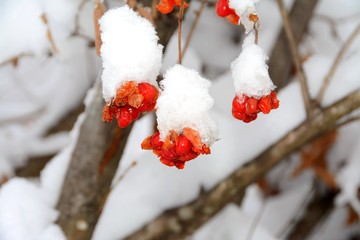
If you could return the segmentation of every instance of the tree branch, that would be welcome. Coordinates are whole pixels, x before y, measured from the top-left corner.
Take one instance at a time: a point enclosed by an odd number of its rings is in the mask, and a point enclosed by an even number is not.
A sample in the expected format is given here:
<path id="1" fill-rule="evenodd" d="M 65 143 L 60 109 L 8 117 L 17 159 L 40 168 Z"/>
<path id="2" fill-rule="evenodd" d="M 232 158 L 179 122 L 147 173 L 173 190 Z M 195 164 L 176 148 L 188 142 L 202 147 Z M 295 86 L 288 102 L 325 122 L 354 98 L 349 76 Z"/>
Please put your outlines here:
<path id="1" fill-rule="evenodd" d="M 87 240 L 91 238 L 97 222 L 102 210 L 103 205 L 106 201 L 113 179 L 126 143 L 132 127 L 131 125 L 124 129 L 120 129 L 114 121 L 112 124 L 106 124 L 102 122 L 101 117 L 102 110 L 104 103 L 102 97 L 100 84 L 98 83 L 96 96 L 90 106 L 85 109 L 86 117 L 81 127 L 78 141 L 74 149 L 72 157 L 61 193 L 59 200 L 58 207 L 60 214 L 58 221 L 68 240 Z M 155 20 L 155 25 L 160 39 L 159 42 L 165 46 L 165 48 L 176 28 L 177 16 L 177 12 L 165 15 L 160 15 Z"/>
<path id="2" fill-rule="evenodd" d="M 314 138 L 330 129 L 335 125 L 337 120 L 360 107 L 360 89 L 359 89 L 322 111 L 318 112 L 310 119 L 305 121 L 267 149 L 252 161 L 242 166 L 221 182 L 211 190 L 199 196 L 196 200 L 178 208 L 165 212 L 160 216 L 127 238 L 128 239 L 140 239 L 144 240 L 153 239 L 181 239 L 192 234 L 201 226 L 222 209 L 226 205 L 243 194 L 247 186 L 256 181 L 287 156 Z"/>
<path id="3" fill-rule="evenodd" d="M 360 33 L 360 24 L 357 25 L 357 26 L 349 37 L 343 45 L 339 52 L 338 53 L 329 71 L 325 77 L 318 95 L 316 99 L 320 105 L 323 100 L 324 96 L 327 89 L 331 80 L 340 64 L 340 63 L 345 56 L 346 53 L 349 49 L 351 45 L 356 38 Z"/>
<path id="4" fill-rule="evenodd" d="M 292 60 L 295 65 L 297 74 L 300 81 L 301 90 L 304 104 L 306 112 L 308 117 L 310 117 L 311 113 L 311 101 L 308 86 L 307 78 L 303 69 L 302 63 L 301 62 L 299 53 L 297 49 L 297 46 L 293 31 L 290 24 L 288 15 L 285 8 L 282 0 L 277 0 L 277 1 L 281 15 L 282 15 L 284 27 L 286 35 L 290 49 Z"/>

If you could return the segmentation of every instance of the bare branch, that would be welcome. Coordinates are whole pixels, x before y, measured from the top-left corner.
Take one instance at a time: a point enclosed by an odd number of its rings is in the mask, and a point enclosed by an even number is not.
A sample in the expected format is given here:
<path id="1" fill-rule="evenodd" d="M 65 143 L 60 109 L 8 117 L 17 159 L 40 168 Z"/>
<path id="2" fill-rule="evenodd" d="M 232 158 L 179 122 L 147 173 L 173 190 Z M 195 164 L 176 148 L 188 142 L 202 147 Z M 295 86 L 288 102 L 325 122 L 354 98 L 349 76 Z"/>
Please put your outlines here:
<path id="1" fill-rule="evenodd" d="M 195 18 L 190 28 L 189 34 L 187 38 L 182 52 L 182 56 L 184 56 L 188 48 L 194 32 L 200 19 L 200 17 L 208 2 L 208 0 L 202 0 L 199 10 L 195 11 Z"/>
<path id="2" fill-rule="evenodd" d="M 238 169 L 211 190 L 199 196 L 196 200 L 178 208 L 167 211 L 144 227 L 127 238 L 128 239 L 141 239 L 145 240 L 152 239 L 181 239 L 192 234 L 201 226 L 228 204 L 241 196 L 248 185 L 255 182 L 274 166 L 279 163 L 290 154 L 314 138 L 326 132 L 336 124 L 337 120 L 360 107 L 360 89 L 354 92 L 322 111 L 317 112 L 311 119 L 306 120 L 275 143 L 268 148 L 252 161 Z"/>
<path id="3" fill-rule="evenodd" d="M 346 53 L 349 49 L 351 45 L 356 38 L 360 33 L 360 24 L 358 24 L 354 31 L 352 33 L 343 45 L 339 52 L 338 53 L 329 71 L 325 77 L 318 95 L 316 99 L 319 104 L 323 101 L 324 96 L 327 89 L 331 80 L 344 57 Z"/>
<path id="4" fill-rule="evenodd" d="M 95 0 L 94 5 L 93 17 L 94 19 L 95 37 L 95 43 L 96 53 L 99 57 L 100 55 L 100 50 L 102 42 L 101 39 L 100 27 L 99 20 L 104 14 L 106 10 L 105 6 L 102 2 L 101 0 Z"/>
<path id="5" fill-rule="evenodd" d="M 182 39 L 181 40 L 182 30 L 182 23 L 184 14 L 184 10 L 185 6 L 184 7 L 185 0 L 181 0 L 179 13 L 178 22 L 178 63 L 181 64 L 182 64 L 182 49 L 181 45 Z"/>
<path id="6" fill-rule="evenodd" d="M 283 19 L 284 27 L 287 39 L 290 46 L 290 49 L 293 62 L 295 65 L 298 77 L 299 77 L 301 88 L 302 95 L 306 112 L 308 117 L 310 117 L 311 113 L 311 101 L 308 87 L 307 78 L 303 69 L 302 63 L 301 62 L 299 53 L 297 49 L 297 46 L 295 38 L 292 30 L 290 24 L 288 15 L 285 8 L 282 0 L 277 0 L 278 5 Z"/>

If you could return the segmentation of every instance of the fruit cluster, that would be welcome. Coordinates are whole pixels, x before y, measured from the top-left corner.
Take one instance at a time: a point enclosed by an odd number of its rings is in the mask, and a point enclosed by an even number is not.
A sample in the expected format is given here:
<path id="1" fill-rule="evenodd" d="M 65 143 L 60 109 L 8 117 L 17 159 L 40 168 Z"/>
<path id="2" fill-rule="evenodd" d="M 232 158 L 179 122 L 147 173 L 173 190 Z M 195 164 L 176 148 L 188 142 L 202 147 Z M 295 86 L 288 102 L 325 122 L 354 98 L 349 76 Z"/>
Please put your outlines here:
<path id="1" fill-rule="evenodd" d="M 115 99 L 105 105 L 103 109 L 102 116 L 102 120 L 105 122 L 111 122 L 116 117 L 119 127 L 123 128 L 127 126 L 132 122 L 138 118 L 142 112 L 146 112 L 151 111 L 154 109 L 159 93 L 157 88 L 151 84 L 143 82 L 139 84 L 133 81 L 127 81 L 117 90 Z"/>
<path id="2" fill-rule="evenodd" d="M 231 23 L 237 25 L 239 24 L 240 18 L 236 13 L 235 10 L 229 7 L 229 0 L 218 0 L 218 1 L 215 8 L 218 15 L 218 16 L 223 17 L 224 17 Z"/>
<path id="3" fill-rule="evenodd" d="M 248 123 L 256 119 L 259 112 L 267 114 L 273 109 L 277 109 L 279 106 L 279 101 L 275 92 L 272 91 L 270 94 L 259 99 L 254 98 L 243 95 L 239 96 L 235 96 L 232 103 L 232 115 L 236 118 L 243 121 L 243 122 Z"/>
<path id="4" fill-rule="evenodd" d="M 152 150 L 159 158 L 162 163 L 168 166 L 174 166 L 179 169 L 183 169 L 186 162 L 191 160 L 195 158 L 201 154 L 210 154 L 211 150 L 207 145 L 202 142 L 198 132 L 190 128 L 184 128 L 182 134 L 178 134 L 174 131 L 170 131 L 169 135 L 162 142 L 158 131 L 154 135 L 150 136 L 143 141 L 141 145 L 142 149 L 148 150 Z"/>
<path id="5" fill-rule="evenodd" d="M 160 0 L 160 2 L 156 5 L 158 11 L 164 14 L 167 14 L 173 11 L 175 5 L 179 7 L 181 6 L 181 0 Z M 184 2 L 184 8 L 186 8 L 188 7 L 188 3 Z"/>

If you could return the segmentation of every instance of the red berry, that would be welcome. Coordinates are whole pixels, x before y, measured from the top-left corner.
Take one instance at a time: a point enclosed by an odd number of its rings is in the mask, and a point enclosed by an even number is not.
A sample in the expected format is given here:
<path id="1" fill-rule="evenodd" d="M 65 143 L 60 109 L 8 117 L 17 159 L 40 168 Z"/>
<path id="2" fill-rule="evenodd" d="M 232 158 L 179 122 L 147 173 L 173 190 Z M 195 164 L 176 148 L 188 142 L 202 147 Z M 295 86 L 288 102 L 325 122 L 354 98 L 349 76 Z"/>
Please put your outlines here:
<path id="1" fill-rule="evenodd" d="M 140 104 L 139 110 L 142 112 L 146 111 L 150 111 L 154 108 L 156 100 L 157 100 L 158 96 L 158 90 L 152 85 L 148 83 L 140 83 L 138 86 L 139 93 L 143 96 L 143 100 L 141 106 Z"/>
<path id="2" fill-rule="evenodd" d="M 239 23 L 240 18 L 235 12 L 234 10 L 234 13 L 232 13 L 225 18 L 231 23 L 235 25 L 238 25 Z"/>
<path id="3" fill-rule="evenodd" d="M 258 104 L 259 109 L 265 114 L 267 114 L 271 111 L 272 107 L 271 100 L 269 96 L 264 96 L 266 97 L 262 97 Z"/>
<path id="4" fill-rule="evenodd" d="M 234 108 L 232 111 L 232 114 L 236 119 L 243 120 L 245 119 L 246 115 L 244 112 L 236 111 Z"/>
<path id="5" fill-rule="evenodd" d="M 161 152 L 161 156 L 165 158 L 166 159 L 171 160 L 175 160 L 177 157 L 176 151 L 174 146 L 173 148 L 167 149 L 163 149 Z"/>
<path id="6" fill-rule="evenodd" d="M 255 120 L 257 118 L 257 114 L 253 114 L 255 115 L 246 115 L 245 119 L 243 121 L 246 123 L 248 123 Z"/>
<path id="7" fill-rule="evenodd" d="M 245 111 L 247 115 L 251 115 L 257 113 L 258 109 L 257 108 L 257 104 L 258 100 L 254 98 L 249 98 L 246 103 L 245 107 Z"/>
<path id="8" fill-rule="evenodd" d="M 152 137 L 151 136 L 146 138 L 145 138 L 141 144 L 141 148 L 147 150 L 152 150 L 154 146 L 152 145 L 151 141 Z"/>
<path id="9" fill-rule="evenodd" d="M 151 142 L 152 146 L 156 149 L 161 149 L 163 145 L 163 141 L 160 140 L 160 133 L 158 132 L 154 134 L 151 138 Z"/>
<path id="10" fill-rule="evenodd" d="M 236 96 L 235 96 L 233 100 L 232 105 L 233 109 L 240 112 L 245 112 L 245 104 L 247 99 L 248 99 L 245 95 L 244 99 L 240 99 L 240 97 Z"/>
<path id="11" fill-rule="evenodd" d="M 175 161 L 174 163 L 175 167 L 179 169 L 183 169 L 185 165 L 185 162 L 181 161 Z"/>
<path id="12" fill-rule="evenodd" d="M 191 142 L 183 135 L 182 134 L 178 136 L 176 147 L 176 152 L 178 155 L 182 155 L 187 154 L 190 150 L 192 146 Z"/>
<path id="13" fill-rule="evenodd" d="M 172 160 L 167 159 L 163 157 L 160 157 L 160 161 L 164 164 L 171 167 L 175 165 L 174 164 Z"/>
<path id="14" fill-rule="evenodd" d="M 277 99 L 277 95 L 276 92 L 272 91 L 274 92 L 271 92 L 270 96 L 273 110 L 274 109 L 277 109 L 279 106 L 279 102 L 281 102 Z"/>
<path id="15" fill-rule="evenodd" d="M 171 12 L 172 11 L 173 11 L 175 3 L 174 0 L 160 0 L 160 2 L 158 3 L 156 7 L 158 11 L 164 14 L 167 14 Z"/>
<path id="16" fill-rule="evenodd" d="M 126 127 L 127 126 L 132 122 L 139 117 L 140 114 L 138 110 L 129 106 L 124 106 L 126 107 L 121 107 L 119 112 L 117 114 L 117 119 L 118 125 L 122 128 Z"/>
<path id="17" fill-rule="evenodd" d="M 219 0 L 216 4 L 215 9 L 217 14 L 221 17 L 225 17 L 232 13 L 231 8 L 230 10 L 228 3 L 229 5 L 229 1 L 227 0 Z"/>

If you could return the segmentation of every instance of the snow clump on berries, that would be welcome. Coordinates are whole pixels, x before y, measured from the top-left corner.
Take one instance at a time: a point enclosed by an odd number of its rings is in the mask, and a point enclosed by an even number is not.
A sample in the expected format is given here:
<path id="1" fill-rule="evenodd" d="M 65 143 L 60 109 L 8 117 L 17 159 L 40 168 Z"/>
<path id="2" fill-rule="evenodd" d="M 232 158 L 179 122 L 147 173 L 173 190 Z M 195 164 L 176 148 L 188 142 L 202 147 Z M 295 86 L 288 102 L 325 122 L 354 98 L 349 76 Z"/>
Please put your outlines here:
<path id="1" fill-rule="evenodd" d="M 157 108 L 156 112 L 157 116 L 158 128 L 162 141 L 173 130 L 179 134 L 181 134 L 184 128 L 191 128 L 198 132 L 203 143 L 210 146 L 218 139 L 218 131 L 217 124 L 210 118 L 209 111 L 213 105 L 214 101 L 208 92 L 211 85 L 210 81 L 200 76 L 198 72 L 186 68 L 180 65 L 175 65 L 166 72 L 164 80 L 161 81 L 160 85 L 163 90 L 157 101 Z"/>
<path id="2" fill-rule="evenodd" d="M 158 37 L 154 28 L 150 22 L 136 13 L 127 6 L 124 6 L 119 8 L 108 10 L 100 20 L 101 37 L 102 41 L 101 52 L 103 63 L 102 84 L 103 82 L 103 97 L 107 103 L 116 96 L 116 91 L 121 85 L 127 81 L 144 82 L 148 82 L 155 86 L 157 85 L 156 80 L 160 70 L 162 61 L 162 54 L 163 46 L 158 43 Z"/>
<path id="3" fill-rule="evenodd" d="M 234 81 L 234 85 L 235 91 L 237 95 L 244 95 L 258 99 L 265 95 L 269 95 L 271 91 L 275 89 L 275 86 L 270 78 L 268 71 L 268 67 L 265 61 L 269 58 L 267 56 L 265 53 L 259 46 L 254 43 L 254 35 L 251 33 L 244 41 L 242 48 L 242 51 L 238 58 L 233 61 L 231 65 L 231 69 L 232 75 Z"/>
<path id="4" fill-rule="evenodd" d="M 256 8 L 256 3 L 260 0 L 229 0 L 229 7 L 235 10 L 236 13 L 239 17 L 240 15 L 241 25 L 242 23 L 245 28 L 246 32 L 246 34 L 252 30 L 255 22 L 250 19 L 250 15 L 256 15 L 257 17 Z"/>

